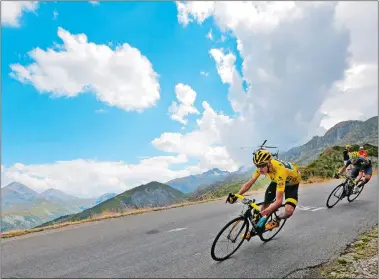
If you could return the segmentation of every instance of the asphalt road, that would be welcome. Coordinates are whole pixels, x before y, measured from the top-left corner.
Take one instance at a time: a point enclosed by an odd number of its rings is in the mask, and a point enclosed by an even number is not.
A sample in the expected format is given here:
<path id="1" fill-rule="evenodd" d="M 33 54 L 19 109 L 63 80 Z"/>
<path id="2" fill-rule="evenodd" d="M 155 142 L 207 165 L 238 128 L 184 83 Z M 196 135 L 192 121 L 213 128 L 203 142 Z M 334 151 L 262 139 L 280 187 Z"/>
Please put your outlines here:
<path id="1" fill-rule="evenodd" d="M 301 187 L 299 191 L 299 206 L 292 218 L 288 220 L 281 232 L 271 242 L 265 243 L 254 237 L 250 242 L 245 242 L 231 258 L 221 263 L 213 261 L 210 255 L 210 248 L 215 236 L 225 223 L 236 216 L 242 209 L 241 203 L 230 205 L 220 201 L 173 209 L 84 224 L 73 227 L 27 235 L 16 238 L 2 240 L 1 254 L 2 258 L 1 267 L 2 277 L 58 277 L 63 278 L 72 277 L 156 277 L 232 277 L 237 278 L 250 277 L 285 277 L 293 271 L 317 265 L 329 259 L 341 251 L 363 231 L 378 223 L 378 206 L 377 177 L 375 175 L 356 200 L 350 203 L 345 199 L 331 209 L 327 209 L 325 205 L 329 193 L 337 185 L 337 181 L 310 186 Z M 263 194 L 258 194 L 255 198 L 259 201 L 263 198 Z"/>

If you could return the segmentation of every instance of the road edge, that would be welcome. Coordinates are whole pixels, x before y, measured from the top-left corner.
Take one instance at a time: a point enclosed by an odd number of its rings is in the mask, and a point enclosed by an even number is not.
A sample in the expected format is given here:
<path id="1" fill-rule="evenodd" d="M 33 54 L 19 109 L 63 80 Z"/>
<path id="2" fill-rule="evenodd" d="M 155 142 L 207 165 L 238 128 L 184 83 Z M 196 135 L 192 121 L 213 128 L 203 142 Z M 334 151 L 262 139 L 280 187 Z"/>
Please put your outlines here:
<path id="1" fill-rule="evenodd" d="M 119 218 L 125 217 L 133 215 L 142 214 L 150 212 L 168 210 L 174 208 L 189 206 L 205 203 L 216 201 L 224 200 L 227 196 L 223 196 L 223 197 L 207 199 L 189 202 L 180 203 L 176 203 L 169 206 L 162 207 L 148 208 L 135 210 L 117 214 L 101 216 L 83 220 L 75 222 L 63 223 L 46 227 L 30 229 L 20 230 L 14 230 L 5 232 L 1 232 L 1 239 L 15 238 L 29 234 L 34 234 L 45 231 L 58 230 L 58 229 L 67 228 L 77 225 L 83 224 L 91 222 L 96 222 L 105 221 L 110 219 Z M 324 179 L 321 181 L 317 181 L 309 183 L 304 183 L 299 185 L 300 188 L 309 187 L 314 187 L 319 184 L 328 183 L 337 179 Z M 265 192 L 265 187 L 262 188 L 264 189 L 260 189 L 249 191 L 244 196 L 250 196 L 254 194 L 259 194 Z"/>
<path id="2" fill-rule="evenodd" d="M 357 236 L 353 241 L 346 245 L 344 249 L 338 254 L 333 256 L 328 260 L 314 266 L 297 270 L 282 278 L 360 278 L 378 278 L 378 222 L 375 226 L 371 226 Z M 369 266 L 373 263 L 377 265 L 372 268 L 370 273 L 367 268 L 361 266 Z"/>

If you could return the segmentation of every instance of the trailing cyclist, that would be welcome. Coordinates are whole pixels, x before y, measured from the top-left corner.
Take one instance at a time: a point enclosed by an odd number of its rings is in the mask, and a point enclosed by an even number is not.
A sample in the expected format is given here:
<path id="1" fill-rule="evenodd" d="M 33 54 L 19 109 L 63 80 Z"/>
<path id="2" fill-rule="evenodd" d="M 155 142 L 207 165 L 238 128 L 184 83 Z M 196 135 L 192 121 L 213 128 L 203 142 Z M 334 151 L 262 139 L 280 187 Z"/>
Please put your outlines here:
<path id="1" fill-rule="evenodd" d="M 271 203 L 270 205 L 264 204 L 261 209 L 261 215 L 263 216 L 258 223 L 258 226 L 262 226 L 266 219 L 265 216 L 275 211 L 282 205 L 283 195 L 285 195 L 285 212 L 276 219 L 266 224 L 264 228 L 270 230 L 279 226 L 281 219 L 286 219 L 292 216 L 298 201 L 298 189 L 301 178 L 300 172 L 297 170 L 297 166 L 294 164 L 276 159 L 274 159 L 269 151 L 262 149 L 254 153 L 253 162 L 257 168 L 249 181 L 242 186 L 238 194 L 242 195 L 250 189 L 250 188 L 256 181 L 261 174 L 269 177 L 271 181 L 266 190 L 264 202 L 268 203 L 272 201 L 276 198 L 275 202 Z M 234 196 L 229 197 L 226 202 L 234 203 L 238 198 Z M 250 239 L 250 234 L 249 232 L 245 239 Z"/>
<path id="2" fill-rule="evenodd" d="M 337 177 L 344 172 L 349 165 L 353 165 L 353 168 L 350 175 L 354 180 L 354 182 L 355 186 L 353 191 L 357 190 L 357 185 L 359 181 L 363 181 L 362 182 L 359 186 L 359 187 L 363 187 L 366 183 L 370 181 L 372 173 L 372 164 L 368 157 L 364 157 L 362 156 L 357 152 L 350 152 L 349 155 L 349 160 L 345 163 L 344 167 L 341 168 L 337 174 Z M 365 179 L 361 180 L 363 173 L 365 174 Z"/>
<path id="3" fill-rule="evenodd" d="M 350 158 L 349 159 L 350 145 L 348 144 L 347 143 L 343 152 L 344 166 Z M 351 165 L 349 165 L 346 169 L 346 173 L 349 177 L 351 174 Z"/>

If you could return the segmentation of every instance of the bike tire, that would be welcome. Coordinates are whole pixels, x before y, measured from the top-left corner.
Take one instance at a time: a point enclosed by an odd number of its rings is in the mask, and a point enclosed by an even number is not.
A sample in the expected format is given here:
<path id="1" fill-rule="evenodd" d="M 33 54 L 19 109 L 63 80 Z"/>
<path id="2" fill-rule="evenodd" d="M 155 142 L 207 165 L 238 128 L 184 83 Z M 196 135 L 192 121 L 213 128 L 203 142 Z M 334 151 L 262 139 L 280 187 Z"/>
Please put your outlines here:
<path id="1" fill-rule="evenodd" d="M 333 207 L 341 200 L 342 200 L 341 195 L 334 204 L 330 205 L 329 202 L 330 199 L 335 192 L 337 192 L 337 191 L 340 187 L 344 187 L 344 183 L 343 183 L 341 184 L 340 184 L 334 188 L 332 192 L 330 194 L 327 200 L 326 205 L 328 208 L 332 208 Z M 345 191 L 344 188 L 343 191 Z"/>
<path id="2" fill-rule="evenodd" d="M 270 241 L 271 240 L 280 232 L 287 220 L 288 219 L 282 219 L 278 228 L 278 231 L 272 236 L 268 238 L 267 239 L 264 235 L 264 233 L 269 231 L 270 230 L 266 230 L 262 233 L 258 233 L 259 238 L 263 241 L 266 242 Z M 278 209 L 270 214 L 269 215 L 265 223 L 265 224 L 271 221 L 272 220 L 274 216 L 273 216 L 274 214 L 276 218 L 277 216 L 277 214 L 276 214 L 279 210 L 280 208 L 285 207 L 285 205 L 281 205 Z M 271 217 L 271 220 L 270 219 Z"/>
<path id="3" fill-rule="evenodd" d="M 218 261 L 222 261 L 227 259 L 235 253 L 239 248 L 245 240 L 245 238 L 240 237 L 240 234 L 245 226 L 246 226 L 244 234 L 246 235 L 248 231 L 249 227 L 249 223 L 247 219 L 246 219 L 242 216 L 240 216 L 233 219 L 226 224 L 220 231 L 217 235 L 213 242 L 211 249 L 211 256 L 213 260 Z M 215 248 L 218 240 L 222 234 L 229 226 L 238 221 L 243 221 L 244 223 L 242 228 L 238 234 L 241 239 L 241 241 L 233 251 L 224 257 L 217 257 L 215 254 Z"/>
<path id="4" fill-rule="evenodd" d="M 347 196 L 348 201 L 351 202 L 355 200 L 361 193 L 363 190 L 364 186 L 361 186 L 358 192 L 354 198 L 351 198 L 352 194 L 351 194 Z"/>

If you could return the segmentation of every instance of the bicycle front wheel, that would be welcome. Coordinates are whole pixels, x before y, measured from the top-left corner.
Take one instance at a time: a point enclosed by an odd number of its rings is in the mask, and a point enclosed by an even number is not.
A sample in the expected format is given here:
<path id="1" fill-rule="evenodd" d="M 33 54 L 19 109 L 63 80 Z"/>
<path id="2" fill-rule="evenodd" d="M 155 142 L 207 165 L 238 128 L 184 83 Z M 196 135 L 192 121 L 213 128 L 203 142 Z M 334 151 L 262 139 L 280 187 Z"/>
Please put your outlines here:
<path id="1" fill-rule="evenodd" d="M 280 232 L 287 220 L 288 219 L 281 219 L 280 222 L 279 226 L 270 230 L 268 230 L 264 228 L 264 232 L 258 234 L 261 240 L 265 242 L 267 242 L 271 240 Z M 278 217 L 280 211 L 286 210 L 285 209 L 285 205 L 281 205 L 277 210 L 269 215 L 265 223 L 266 224 L 272 221 Z M 272 234 L 270 233 L 275 232 Z"/>
<path id="2" fill-rule="evenodd" d="M 247 234 L 249 227 L 248 220 L 241 216 L 236 218 L 235 218 L 226 224 L 217 235 L 212 245 L 211 250 L 211 254 L 212 258 L 216 261 L 222 261 L 228 258 L 235 253 L 240 246 L 241 246 L 245 239 L 242 235 L 242 233 Z M 230 242 L 233 244 L 239 243 L 230 251 L 228 247 L 227 250 L 226 255 L 220 257 L 216 251 L 216 244 L 222 247 L 223 242 Z M 226 232 L 225 240 L 219 238 Z"/>
<path id="3" fill-rule="evenodd" d="M 355 200 L 360 194 L 363 190 L 364 186 L 360 186 L 357 192 L 349 194 L 347 198 L 349 202 L 351 202 Z"/>
<path id="4" fill-rule="evenodd" d="M 344 191 L 344 184 L 339 184 L 341 185 L 336 186 L 330 194 L 327 200 L 327 202 L 326 204 L 328 208 L 332 208 L 333 207 L 342 199 Z M 333 197 L 338 198 L 334 201 L 334 203 L 332 198 L 335 198 Z"/>

